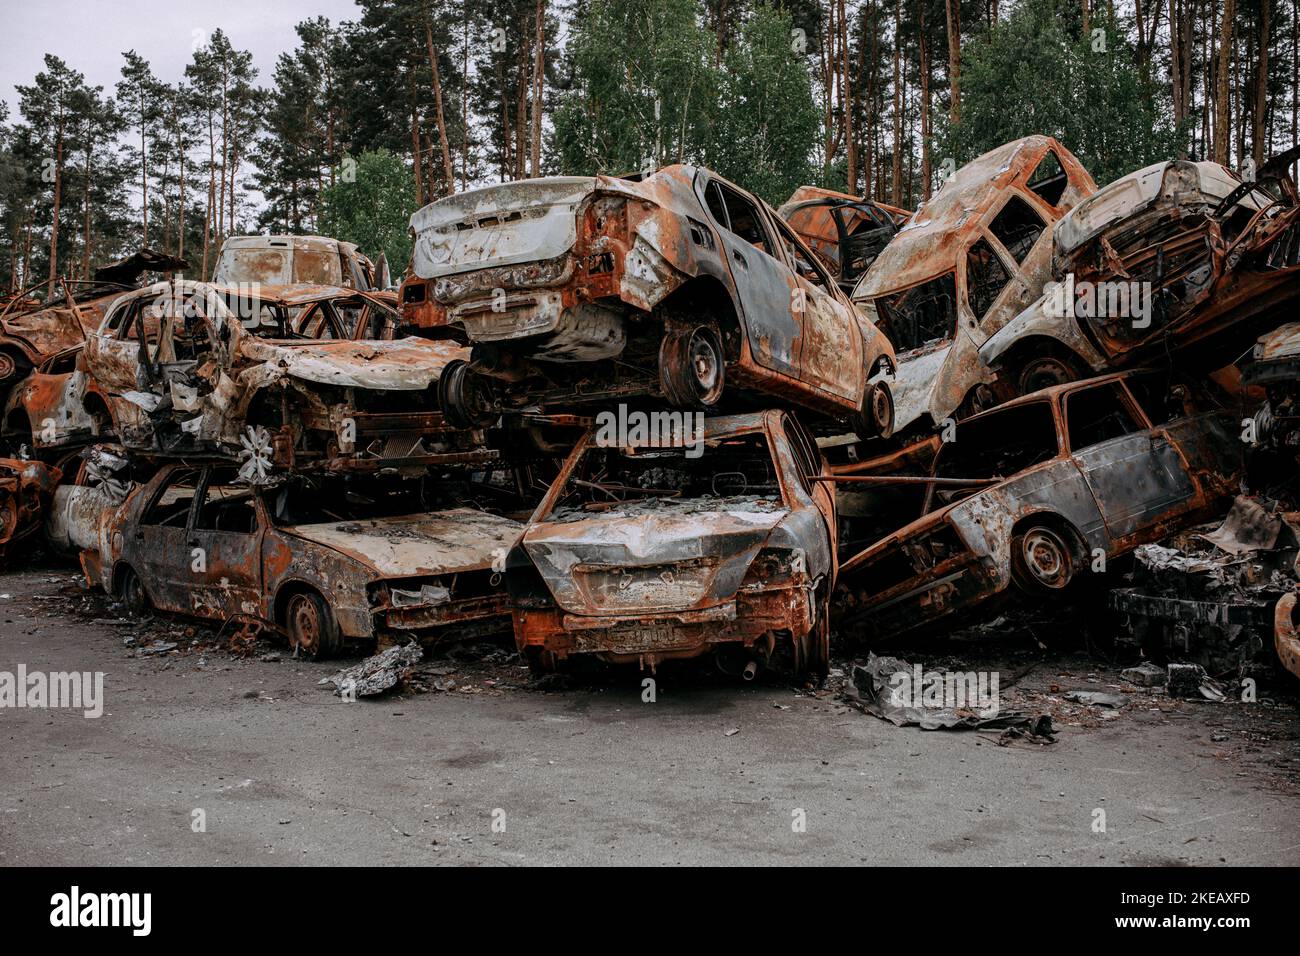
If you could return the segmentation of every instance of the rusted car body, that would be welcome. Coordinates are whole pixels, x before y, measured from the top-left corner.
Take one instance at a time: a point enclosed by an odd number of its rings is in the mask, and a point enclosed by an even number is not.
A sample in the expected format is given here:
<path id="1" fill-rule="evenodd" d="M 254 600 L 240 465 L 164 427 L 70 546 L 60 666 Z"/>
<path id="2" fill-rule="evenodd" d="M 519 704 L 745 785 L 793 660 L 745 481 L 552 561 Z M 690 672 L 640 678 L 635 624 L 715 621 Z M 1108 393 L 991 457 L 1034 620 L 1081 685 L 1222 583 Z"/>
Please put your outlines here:
<path id="1" fill-rule="evenodd" d="M 112 438 L 113 433 L 112 419 L 108 413 L 109 401 L 97 388 L 82 362 L 83 345 L 79 344 L 47 357 L 11 393 L 5 406 L 0 435 L 13 449 L 26 446 L 34 453 L 41 455 Z"/>
<path id="2" fill-rule="evenodd" d="M 0 566 L 4 565 L 12 554 L 16 553 L 24 543 L 41 530 L 44 511 L 61 477 L 58 468 L 50 468 L 40 462 L 0 458 Z"/>
<path id="3" fill-rule="evenodd" d="M 1262 444 L 1294 454 L 1300 454 L 1300 323 L 1287 323 L 1260 337 L 1242 371 L 1243 385 L 1264 389 L 1268 401 L 1256 414 L 1256 440 Z"/>
<path id="4" fill-rule="evenodd" d="M 609 177 L 554 177 L 486 187 L 438 200 L 412 215 L 414 275 L 401 288 L 402 309 L 408 323 L 430 335 L 453 335 L 474 345 L 471 365 L 447 370 L 442 409 L 460 424 L 482 423 L 504 408 L 537 404 L 554 406 L 636 395 L 659 395 L 681 408 L 715 408 L 725 392 L 754 390 L 842 420 L 860 414 L 868 374 L 893 365 L 888 340 L 863 320 L 815 255 L 764 203 L 707 170 L 677 164 L 638 181 Z"/>
<path id="5" fill-rule="evenodd" d="M 1275 608 L 1275 648 L 1279 661 L 1292 674 L 1300 679 L 1300 633 L 1297 629 L 1295 610 L 1299 596 L 1296 592 L 1291 592 L 1280 599 Z"/>
<path id="6" fill-rule="evenodd" d="M 820 259 L 846 293 L 850 293 L 859 279 L 911 215 L 907 210 L 843 193 L 811 186 L 800 186 L 777 212 Z"/>
<path id="7" fill-rule="evenodd" d="M 1014 586 L 1040 596 L 1058 595 L 1101 557 L 1109 560 L 1205 519 L 1234 492 L 1244 459 L 1236 409 L 1197 410 L 1181 386 L 1171 386 L 1164 372 L 1107 376 L 1042 390 L 961 422 L 952 441 L 942 445 L 927 476 L 892 479 L 896 491 L 910 490 L 912 521 L 840 565 L 842 621 L 861 624 L 876 637 L 903 633 L 960 610 L 968 610 Z M 889 488 L 891 479 L 874 475 L 867 480 Z M 900 495 L 892 505 L 904 515 L 906 501 Z"/>
<path id="8" fill-rule="evenodd" d="M 90 581 L 120 598 L 133 615 L 156 610 L 226 622 L 231 620 L 283 629 L 296 652 L 311 656 L 335 653 L 347 643 L 443 635 L 449 628 L 461 636 L 509 627 L 508 602 L 497 566 L 524 526 L 505 515 L 464 506 L 424 512 L 431 490 L 443 501 L 451 493 L 464 504 L 474 499 L 470 483 L 446 482 L 441 489 L 415 488 L 416 482 L 396 482 L 402 487 L 353 489 L 341 475 L 287 480 L 262 488 L 240 484 L 232 467 L 166 465 L 149 481 L 136 487 L 119 507 L 102 512 L 95 525 L 96 545 L 83 551 L 82 564 Z M 85 540 L 85 528 L 66 532 L 74 540 Z"/>
<path id="9" fill-rule="evenodd" d="M 1051 274 L 1052 227 L 1067 211 L 1097 188 L 1090 176 L 1073 155 L 1051 137 L 1031 136 L 1003 145 L 960 168 L 929 201 L 923 204 L 870 266 L 851 295 L 871 323 L 886 333 L 898 354 L 898 372 L 873 376 L 868 404 L 873 431 L 884 437 L 918 432 L 996 403 L 995 374 L 978 356 L 982 345 L 1040 295 Z"/>
<path id="10" fill-rule="evenodd" d="M 354 244 L 327 237 L 286 235 L 267 236 L 255 235 L 228 238 L 223 242 L 211 279 L 214 284 L 229 286 L 252 283 L 268 286 L 286 286 L 295 285 L 343 287 L 361 291 L 373 291 L 385 288 L 387 280 L 379 275 L 374 263 L 359 251 Z"/>
<path id="11" fill-rule="evenodd" d="M 834 496 L 818 479 L 826 468 L 809 433 L 788 413 L 769 411 L 703 420 L 701 455 L 692 459 L 682 443 L 606 448 L 594 429 L 579 442 L 507 559 L 507 581 L 512 601 L 516 642 L 523 657 L 537 670 L 547 671 L 583 658 L 655 668 L 662 661 L 715 653 L 720 665 L 752 678 L 761 664 L 824 673 L 828 665 L 829 629 L 826 607 L 836 576 Z"/>
<path id="12" fill-rule="evenodd" d="M 137 280 L 146 272 L 169 272 L 187 268 L 186 260 L 143 249 L 133 255 L 95 270 L 92 281 L 63 279 L 42 283 L 12 297 L 0 310 L 0 400 L 4 399 L 10 389 L 32 369 L 49 357 L 83 342 L 87 333 L 99 325 L 108 306 L 121 294 L 134 288 Z"/>
<path id="13" fill-rule="evenodd" d="M 114 433 L 129 451 L 155 455 L 213 455 L 245 461 L 250 479 L 263 481 L 269 471 L 305 467 L 369 470 L 400 467 L 409 469 L 485 457 L 475 440 L 448 427 L 437 409 L 435 385 L 444 366 L 467 353 L 456 344 L 413 337 L 391 339 L 397 323 L 393 294 L 311 286 L 250 289 L 184 281 L 160 284 L 119 298 L 87 341 L 82 360 L 100 391 L 108 397 Z"/>
<path id="14" fill-rule="evenodd" d="M 1053 284 L 1029 307 L 984 344 L 980 355 L 1020 389 L 1131 366 L 1176 352 L 1182 368 L 1216 369 L 1249 345 L 1250 339 L 1288 314 L 1300 297 L 1300 206 L 1287 168 L 1290 152 L 1267 165 L 1256 182 L 1245 182 L 1233 171 L 1212 162 L 1175 161 L 1159 163 L 1120 178 L 1078 205 L 1057 224 L 1054 237 Z"/>

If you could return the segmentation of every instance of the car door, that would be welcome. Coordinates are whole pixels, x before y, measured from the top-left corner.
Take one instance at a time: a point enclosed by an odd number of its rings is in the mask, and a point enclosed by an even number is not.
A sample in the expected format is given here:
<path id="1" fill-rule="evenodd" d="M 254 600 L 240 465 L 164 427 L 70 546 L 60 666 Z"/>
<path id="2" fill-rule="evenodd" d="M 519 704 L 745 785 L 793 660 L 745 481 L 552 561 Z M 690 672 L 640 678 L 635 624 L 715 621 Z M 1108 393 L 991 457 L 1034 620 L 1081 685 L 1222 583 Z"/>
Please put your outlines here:
<path id="1" fill-rule="evenodd" d="M 797 485 L 812 501 L 820 515 L 822 536 L 825 540 L 827 564 L 825 568 L 810 566 L 809 571 L 814 576 L 825 571 L 833 582 L 837 565 L 837 521 L 835 493 L 833 483 L 814 480 L 825 472 L 823 457 L 812 434 L 791 414 L 783 414 L 781 418 L 782 431 L 791 451 Z M 812 559 L 817 551 L 809 543 L 806 551 Z"/>
<path id="2" fill-rule="evenodd" d="M 705 206 L 717 227 L 744 315 L 742 323 L 749 347 L 758 365 L 791 377 L 799 376 L 799 346 L 802 329 L 792 309 L 796 288 L 792 271 L 786 264 L 765 216 L 756 202 L 735 188 L 717 179 L 702 175 L 700 182 Z"/>
<path id="3" fill-rule="evenodd" d="M 137 388 L 141 346 L 139 335 L 140 318 L 148 298 L 144 296 L 134 296 L 120 300 L 109 310 L 99 329 L 88 336 L 84 352 L 87 369 L 103 390 L 119 395 Z"/>
<path id="4" fill-rule="evenodd" d="M 1192 506 L 1197 489 L 1179 450 L 1162 430 L 1149 427 L 1117 379 L 1067 392 L 1064 401 L 1065 420 L 1071 451 L 1095 499 L 1111 540 L 1126 539 Z"/>
<path id="5" fill-rule="evenodd" d="M 795 317 L 801 321 L 799 356 L 800 377 L 805 382 L 856 405 L 860 404 L 867 374 L 863 359 L 864 345 L 854 308 L 841 298 L 830 276 L 811 254 L 807 253 L 786 223 L 776 217 L 772 222 L 785 246 L 787 255 L 794 267 L 793 273 L 797 286 Z"/>
<path id="6" fill-rule="evenodd" d="M 177 613 L 191 613 L 190 595 L 195 583 L 187 542 L 192 511 L 201 475 L 200 468 L 178 467 L 163 472 L 156 486 L 146 499 L 133 527 L 127 529 L 122 550 L 123 558 L 136 572 L 156 609 Z"/>
<path id="7" fill-rule="evenodd" d="M 191 594 L 192 614 L 223 620 L 239 615 L 260 616 L 262 587 L 261 544 L 263 525 L 256 495 L 251 487 L 233 484 L 235 473 L 232 469 L 210 468 L 205 470 L 186 546 L 194 576 L 194 587 Z"/>

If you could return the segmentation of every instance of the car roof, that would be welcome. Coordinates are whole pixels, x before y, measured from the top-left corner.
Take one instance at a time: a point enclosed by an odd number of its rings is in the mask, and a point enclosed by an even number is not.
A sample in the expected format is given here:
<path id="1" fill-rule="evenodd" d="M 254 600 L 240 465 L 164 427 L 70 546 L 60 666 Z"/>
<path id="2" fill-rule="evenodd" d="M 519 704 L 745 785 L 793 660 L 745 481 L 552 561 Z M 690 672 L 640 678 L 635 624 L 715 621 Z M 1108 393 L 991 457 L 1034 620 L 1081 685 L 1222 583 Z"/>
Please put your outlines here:
<path id="1" fill-rule="evenodd" d="M 1003 198 L 1008 183 L 1036 167 L 1049 151 L 1055 153 L 1064 173 L 1082 169 L 1077 159 L 1053 137 L 1033 135 L 1010 142 L 986 153 L 958 169 L 929 201 L 922 204 L 871 265 L 852 295 L 855 300 L 904 289 L 957 269 L 960 257 L 965 254 L 966 240 L 989 210 Z"/>

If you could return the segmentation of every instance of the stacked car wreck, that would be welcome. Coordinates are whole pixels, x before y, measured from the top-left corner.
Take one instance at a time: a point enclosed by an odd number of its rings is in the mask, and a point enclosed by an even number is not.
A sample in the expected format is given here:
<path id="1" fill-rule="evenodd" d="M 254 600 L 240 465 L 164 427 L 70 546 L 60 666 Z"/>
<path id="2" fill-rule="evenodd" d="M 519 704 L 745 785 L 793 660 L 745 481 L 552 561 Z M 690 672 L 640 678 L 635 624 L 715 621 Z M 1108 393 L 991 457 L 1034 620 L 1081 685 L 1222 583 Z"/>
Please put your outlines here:
<path id="1" fill-rule="evenodd" d="M 1050 136 L 1027 136 L 972 160 L 914 212 L 818 187 L 800 187 L 778 211 L 710 170 L 682 164 L 631 177 L 554 177 L 488 186 L 439 199 L 411 216 L 414 256 L 398 290 L 352 245 L 320 237 L 237 237 L 227 241 L 210 281 L 168 277 L 136 288 L 143 270 L 174 274 L 185 266 L 146 254 L 80 298 L 70 286 L 8 305 L 0 341 L 0 378 L 8 381 L 2 436 L 16 457 L 0 463 L 0 548 L 26 538 L 45 518 L 47 539 L 134 615 L 160 610 L 281 637 L 301 656 L 512 632 L 519 657 L 537 672 L 711 659 L 725 673 L 750 680 L 763 670 L 824 677 L 834 649 L 952 627 L 1012 601 L 1058 600 L 1088 583 L 1105 585 L 1111 612 L 1152 619 L 1192 598 L 1140 569 L 1176 566 L 1195 539 L 1273 567 L 1268 587 L 1239 595 L 1257 632 L 1251 646 L 1297 671 L 1294 489 L 1289 486 L 1300 452 L 1300 335 L 1286 312 L 1300 295 L 1300 206 L 1286 153 L 1248 182 L 1217 164 L 1171 159 L 1098 188 L 1078 158 Z M 1274 535 L 1237 533 L 1244 514 Z"/>

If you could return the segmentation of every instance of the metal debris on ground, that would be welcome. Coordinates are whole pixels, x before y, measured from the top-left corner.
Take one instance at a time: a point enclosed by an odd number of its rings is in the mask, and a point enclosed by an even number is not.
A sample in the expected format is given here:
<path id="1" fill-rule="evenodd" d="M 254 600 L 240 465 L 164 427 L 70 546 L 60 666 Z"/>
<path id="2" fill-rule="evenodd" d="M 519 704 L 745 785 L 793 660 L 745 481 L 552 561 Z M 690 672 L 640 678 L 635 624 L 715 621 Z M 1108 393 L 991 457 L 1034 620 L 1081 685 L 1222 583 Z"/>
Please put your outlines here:
<path id="1" fill-rule="evenodd" d="M 409 644 L 393 646 L 369 658 L 354 666 L 340 671 L 332 677 L 322 678 L 317 684 L 321 686 L 333 685 L 336 696 L 375 696 L 386 692 L 405 682 L 411 675 L 412 668 L 422 659 L 423 652 L 418 643 L 413 641 Z"/>

